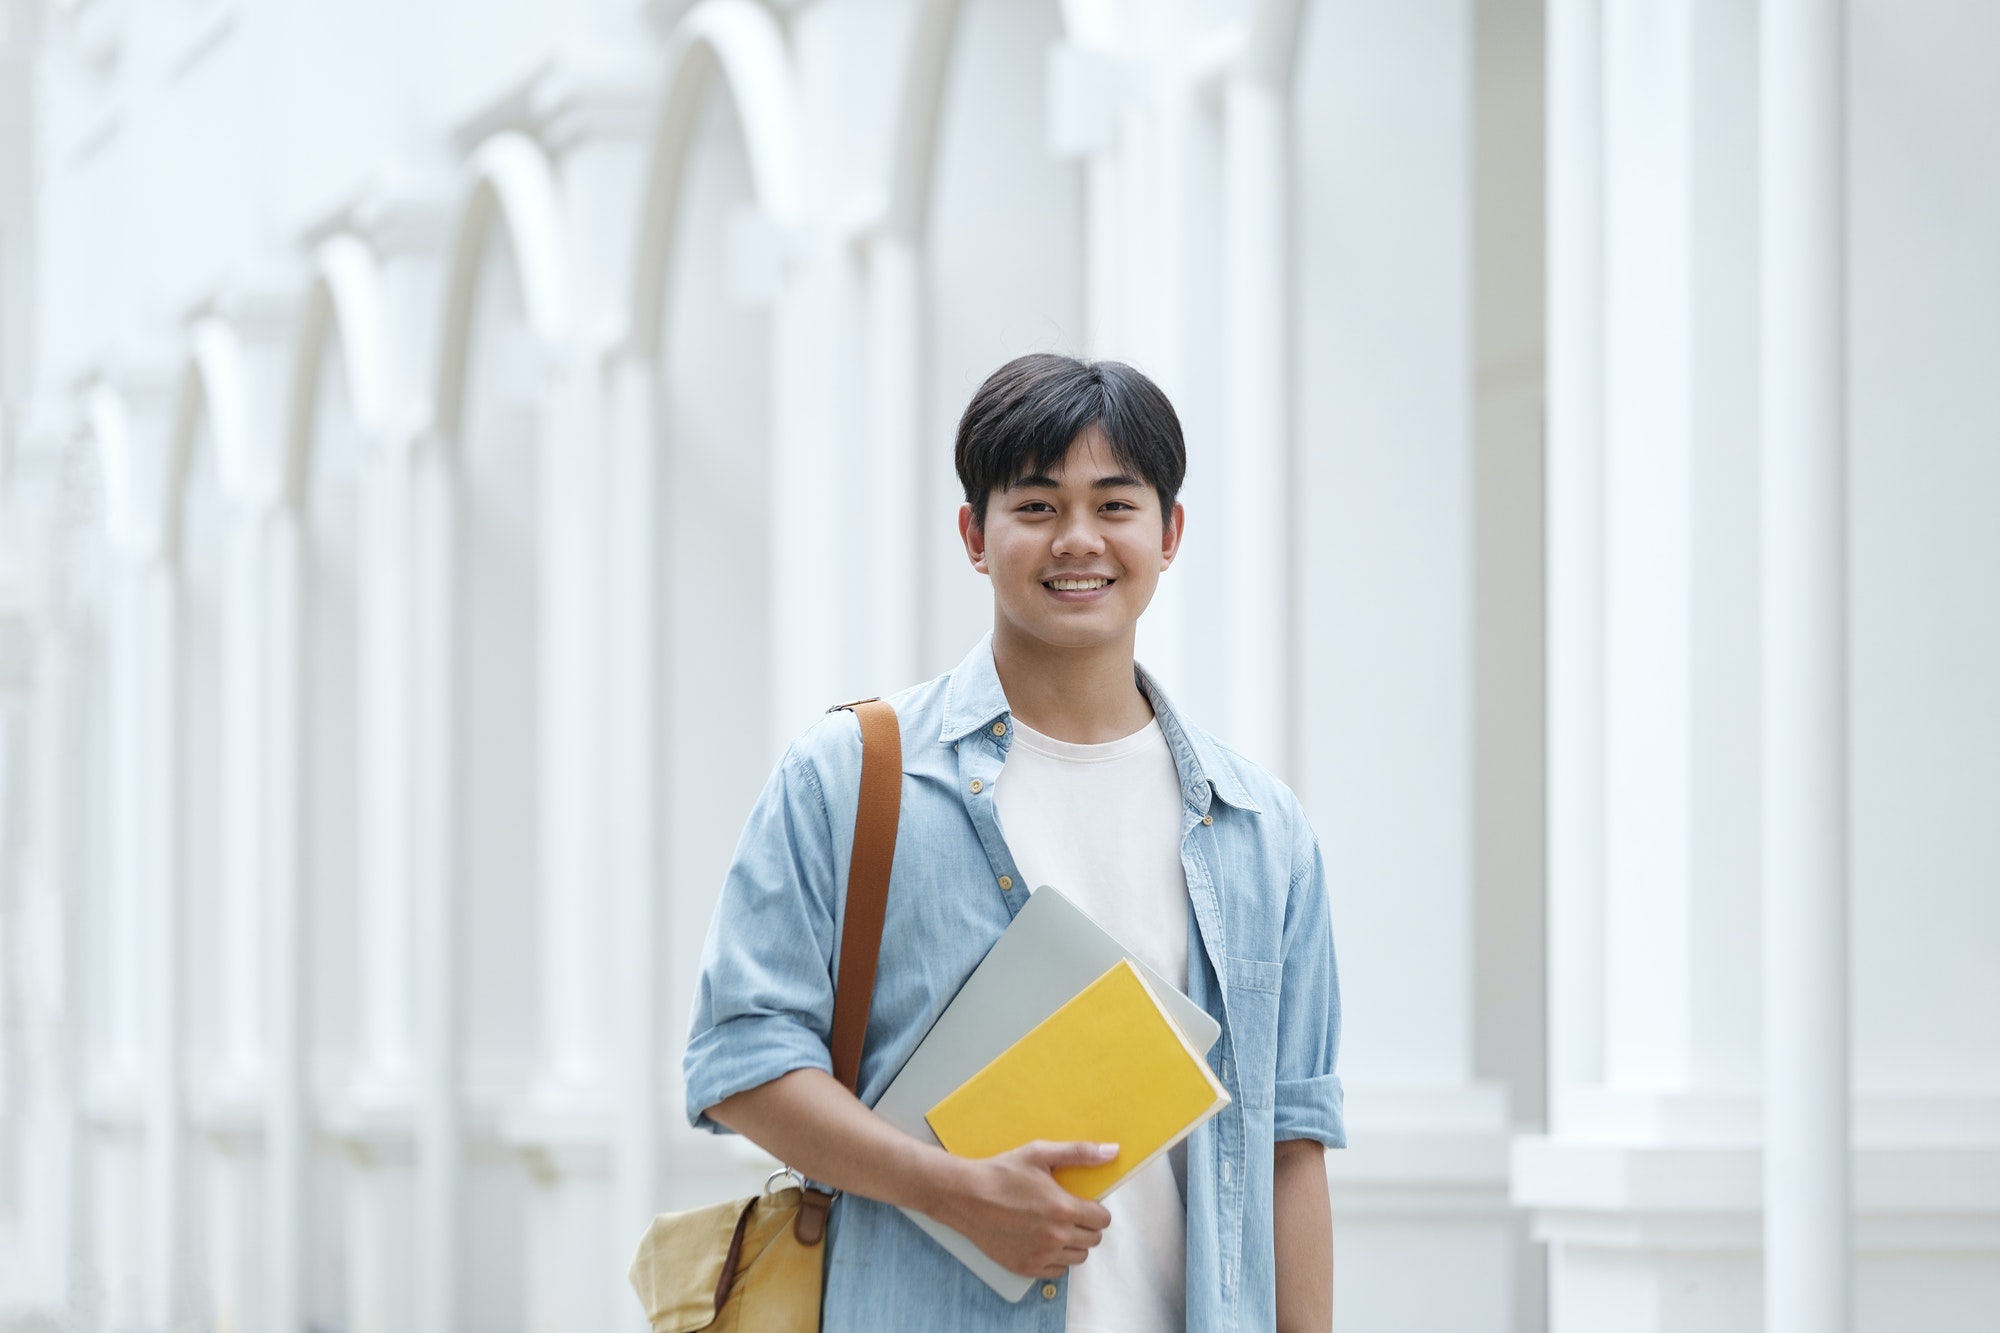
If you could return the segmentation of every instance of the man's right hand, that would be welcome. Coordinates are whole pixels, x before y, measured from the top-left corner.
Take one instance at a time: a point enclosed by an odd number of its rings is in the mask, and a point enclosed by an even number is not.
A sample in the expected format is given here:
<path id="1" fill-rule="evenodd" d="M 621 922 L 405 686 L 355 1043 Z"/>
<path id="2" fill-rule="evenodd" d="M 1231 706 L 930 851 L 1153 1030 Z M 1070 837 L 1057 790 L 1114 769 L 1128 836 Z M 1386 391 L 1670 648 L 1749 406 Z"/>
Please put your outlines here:
<path id="1" fill-rule="evenodd" d="M 1052 1172 L 1060 1167 L 1101 1165 L 1117 1155 L 1117 1146 L 1085 1142 L 1054 1143 L 1037 1141 L 986 1159 L 953 1159 L 961 1163 L 942 1199 L 937 1219 L 957 1230 L 1002 1267 L 1023 1276 L 1058 1279 L 1066 1269 L 1084 1262 L 1110 1222 L 1110 1213 L 1099 1203 L 1073 1195 L 1055 1180 Z"/>

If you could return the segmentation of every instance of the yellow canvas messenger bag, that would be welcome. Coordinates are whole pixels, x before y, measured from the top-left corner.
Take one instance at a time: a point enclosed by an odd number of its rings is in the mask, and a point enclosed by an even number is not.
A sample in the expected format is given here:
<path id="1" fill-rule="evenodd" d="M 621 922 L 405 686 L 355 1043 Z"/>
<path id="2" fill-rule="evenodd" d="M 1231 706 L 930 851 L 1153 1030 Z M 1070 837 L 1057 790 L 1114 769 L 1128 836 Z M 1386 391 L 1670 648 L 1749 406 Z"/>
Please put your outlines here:
<path id="1" fill-rule="evenodd" d="M 638 1247 L 628 1275 L 655 1333 L 810 1331 L 819 1328 L 827 1218 L 834 1196 L 816 1188 L 795 1186 L 773 1191 L 701 1209 L 657 1216 Z M 857 1090 L 860 1059 L 870 1010 L 900 807 L 901 775 L 900 733 L 894 709 L 877 698 L 836 706 L 857 713 L 864 749 L 830 1043 L 833 1074 L 852 1092 Z"/>

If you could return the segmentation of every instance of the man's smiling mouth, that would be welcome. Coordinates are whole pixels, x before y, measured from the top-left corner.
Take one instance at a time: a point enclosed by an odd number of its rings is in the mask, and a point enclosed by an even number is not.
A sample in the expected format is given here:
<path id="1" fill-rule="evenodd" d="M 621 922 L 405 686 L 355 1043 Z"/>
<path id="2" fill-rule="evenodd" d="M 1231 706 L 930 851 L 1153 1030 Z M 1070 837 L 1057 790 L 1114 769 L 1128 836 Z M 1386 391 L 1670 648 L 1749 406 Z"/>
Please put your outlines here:
<path id="1" fill-rule="evenodd" d="M 1093 591 L 1110 585 L 1114 580 L 1104 577 L 1091 577 L 1089 578 L 1057 578 L 1043 581 L 1043 585 L 1055 591 Z"/>

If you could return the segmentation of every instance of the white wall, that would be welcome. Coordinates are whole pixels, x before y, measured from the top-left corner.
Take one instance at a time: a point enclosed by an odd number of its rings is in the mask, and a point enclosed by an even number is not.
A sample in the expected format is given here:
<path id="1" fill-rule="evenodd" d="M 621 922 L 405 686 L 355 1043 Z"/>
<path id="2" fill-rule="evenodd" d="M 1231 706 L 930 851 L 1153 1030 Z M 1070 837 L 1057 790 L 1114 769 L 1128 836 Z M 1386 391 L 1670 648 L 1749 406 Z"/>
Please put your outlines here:
<path id="1" fill-rule="evenodd" d="M 1987 966 L 2000 921 L 2000 831 L 1983 815 L 2000 789 L 2000 703 L 1986 685 L 2000 668 L 2000 609 L 1989 594 L 2000 559 L 2000 532 L 1987 503 L 2000 479 L 2000 403 L 1982 389 L 2000 342 L 2000 259 L 1989 240 L 2000 211 L 2000 183 L 1973 165 L 2000 134 L 2000 94 L 1967 54 L 2000 33 L 2000 16 L 1978 5 L 1929 3 L 1905 7 L 1862 5 L 1854 15 L 1853 153 L 1853 617 L 1856 1078 L 1858 1087 L 1992 1095 L 2000 1091 L 2000 1044 L 1992 1040 L 2000 1005 L 2000 971 Z"/>

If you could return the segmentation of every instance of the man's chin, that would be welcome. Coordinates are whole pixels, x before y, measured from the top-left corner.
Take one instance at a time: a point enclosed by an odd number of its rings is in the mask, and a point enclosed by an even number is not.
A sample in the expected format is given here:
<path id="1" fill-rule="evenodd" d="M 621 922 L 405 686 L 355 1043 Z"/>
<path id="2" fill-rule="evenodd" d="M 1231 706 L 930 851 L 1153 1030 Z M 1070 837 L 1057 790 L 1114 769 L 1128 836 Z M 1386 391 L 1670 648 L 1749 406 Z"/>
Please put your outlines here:
<path id="1" fill-rule="evenodd" d="M 1023 639 L 1051 649 L 1078 651 L 1116 646 L 1129 641 L 1133 625 L 1125 619 L 1092 614 L 1088 616 L 1009 618 L 1010 629 Z M 1089 608 L 1094 613 L 1100 608 Z"/>

